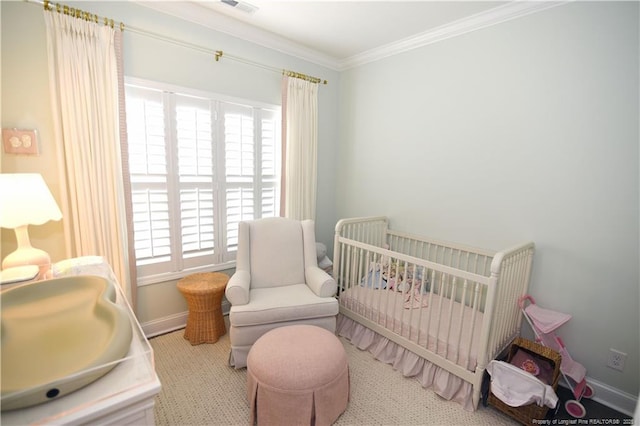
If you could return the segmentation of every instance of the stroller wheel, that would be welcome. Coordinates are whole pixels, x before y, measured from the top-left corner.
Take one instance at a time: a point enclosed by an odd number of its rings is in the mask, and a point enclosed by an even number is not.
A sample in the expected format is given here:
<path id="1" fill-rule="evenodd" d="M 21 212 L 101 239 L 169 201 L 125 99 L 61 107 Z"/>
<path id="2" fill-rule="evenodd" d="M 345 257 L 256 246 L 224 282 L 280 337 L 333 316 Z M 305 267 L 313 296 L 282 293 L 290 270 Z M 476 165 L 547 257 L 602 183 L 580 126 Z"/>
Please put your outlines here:
<path id="1" fill-rule="evenodd" d="M 583 418 L 586 414 L 586 410 L 582 404 L 575 400 L 570 400 L 566 402 L 565 403 L 565 408 L 568 414 L 575 418 Z"/>
<path id="2" fill-rule="evenodd" d="M 586 384 L 584 389 L 582 397 L 585 398 L 589 399 L 592 398 L 595 392 L 592 386 L 588 384 Z"/>

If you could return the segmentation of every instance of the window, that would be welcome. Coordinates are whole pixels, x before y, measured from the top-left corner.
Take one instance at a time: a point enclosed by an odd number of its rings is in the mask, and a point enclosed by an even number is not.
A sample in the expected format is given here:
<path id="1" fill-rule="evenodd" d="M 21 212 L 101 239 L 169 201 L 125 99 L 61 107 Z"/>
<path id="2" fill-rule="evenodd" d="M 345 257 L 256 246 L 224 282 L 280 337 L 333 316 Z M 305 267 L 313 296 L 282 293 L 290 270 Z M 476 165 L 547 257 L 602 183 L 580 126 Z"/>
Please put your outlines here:
<path id="1" fill-rule="evenodd" d="M 279 204 L 280 136 L 280 108 L 252 102 L 235 100 L 216 95 L 128 79 L 126 85 L 126 106 L 136 261 L 141 285 L 184 275 L 183 271 L 209 270 L 232 266 L 236 254 L 238 223 L 242 220 L 276 216 Z"/>

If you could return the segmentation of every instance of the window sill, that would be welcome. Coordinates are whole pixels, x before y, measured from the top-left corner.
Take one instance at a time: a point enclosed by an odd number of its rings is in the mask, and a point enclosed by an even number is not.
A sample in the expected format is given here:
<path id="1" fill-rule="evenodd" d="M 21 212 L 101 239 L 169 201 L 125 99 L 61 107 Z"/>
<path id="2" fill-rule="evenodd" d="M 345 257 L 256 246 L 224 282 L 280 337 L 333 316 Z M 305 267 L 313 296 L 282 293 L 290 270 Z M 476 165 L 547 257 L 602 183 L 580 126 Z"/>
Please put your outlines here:
<path id="1" fill-rule="evenodd" d="M 175 272 L 159 274 L 141 277 L 138 277 L 138 287 L 139 287 L 173 281 L 177 281 L 182 278 L 193 273 L 206 272 L 217 272 L 232 269 L 234 269 L 236 264 L 234 261 L 224 263 L 210 266 L 194 268 L 184 270 Z"/>

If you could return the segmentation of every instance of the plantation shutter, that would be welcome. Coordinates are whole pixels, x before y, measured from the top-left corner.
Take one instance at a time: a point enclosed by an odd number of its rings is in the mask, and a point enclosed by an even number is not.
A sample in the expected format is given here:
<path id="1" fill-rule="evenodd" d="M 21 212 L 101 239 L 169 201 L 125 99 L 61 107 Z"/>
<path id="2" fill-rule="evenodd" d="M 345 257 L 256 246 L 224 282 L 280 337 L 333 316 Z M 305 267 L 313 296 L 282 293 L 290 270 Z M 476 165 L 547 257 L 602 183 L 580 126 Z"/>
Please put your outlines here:
<path id="1" fill-rule="evenodd" d="M 238 223 L 243 220 L 250 220 L 262 217 L 273 217 L 277 216 L 279 177 L 279 161 L 280 157 L 278 131 L 279 127 L 279 116 L 277 111 L 267 109 L 247 107 L 223 102 L 225 154 L 225 163 L 227 236 L 226 243 L 227 251 L 234 259 L 237 248 Z"/>
<path id="2" fill-rule="evenodd" d="M 279 203 L 280 139 L 279 110 L 215 99 L 208 95 L 191 91 L 177 92 L 160 84 L 128 83 L 126 87 L 127 115 L 136 261 L 140 283 L 145 284 L 169 279 L 168 273 L 175 277 L 184 276 L 183 271 L 202 271 L 233 266 L 237 249 L 239 221 L 274 216 Z"/>
<path id="3" fill-rule="evenodd" d="M 167 150 L 165 134 L 165 114 L 163 94 L 161 91 L 128 87 L 126 100 L 129 161 L 132 192 L 132 202 L 135 252 L 137 263 L 143 275 L 152 271 L 159 272 L 171 270 L 172 244 L 170 225 Z"/>
<path id="4" fill-rule="evenodd" d="M 225 193 L 226 205 L 226 241 L 228 257 L 234 257 L 237 250 L 238 234 L 238 223 L 243 220 L 251 220 L 255 218 L 254 178 L 256 174 L 256 153 L 254 143 L 255 122 L 253 108 L 224 102 L 222 106 L 224 121 L 225 165 L 225 175 L 226 189 Z"/>
<path id="5" fill-rule="evenodd" d="M 180 269 L 195 267 L 205 262 L 212 264 L 216 263 L 214 256 L 215 240 L 214 225 L 218 187 L 215 183 L 215 151 L 212 131 L 215 112 L 212 107 L 212 102 L 206 99 L 175 95 L 177 155 L 178 160 L 181 248 L 183 265 Z"/>
<path id="6" fill-rule="evenodd" d="M 260 194 L 261 208 L 261 217 L 274 217 L 278 215 L 279 203 L 278 195 L 279 179 L 280 150 L 278 149 L 280 145 L 279 136 L 279 118 L 276 111 L 263 109 L 261 111 L 261 166 Z"/>

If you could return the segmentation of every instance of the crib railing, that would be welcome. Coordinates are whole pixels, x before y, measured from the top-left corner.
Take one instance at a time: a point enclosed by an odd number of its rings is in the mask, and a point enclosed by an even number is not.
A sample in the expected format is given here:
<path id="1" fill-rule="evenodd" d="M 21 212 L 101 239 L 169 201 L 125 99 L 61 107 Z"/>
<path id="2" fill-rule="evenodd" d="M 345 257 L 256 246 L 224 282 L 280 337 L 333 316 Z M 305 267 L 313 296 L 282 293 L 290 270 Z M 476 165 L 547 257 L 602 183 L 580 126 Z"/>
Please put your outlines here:
<path id="1" fill-rule="evenodd" d="M 388 218 L 383 216 L 343 219 L 338 222 L 335 229 L 337 239 L 341 237 L 372 245 L 451 267 L 486 276 L 490 276 L 492 259 L 497 252 L 489 250 L 410 234 L 388 229 Z M 334 246 L 334 258 L 338 258 L 338 253 Z"/>
<path id="2" fill-rule="evenodd" d="M 338 284 L 338 295 L 342 288 L 341 283 L 345 282 L 347 271 L 350 270 L 352 257 L 351 248 L 348 253 L 343 248 L 345 247 L 344 240 L 351 240 L 373 246 L 384 248 L 386 243 L 386 234 L 388 226 L 388 219 L 382 215 L 377 217 L 355 218 L 343 219 L 338 221 L 335 228 L 333 275 Z"/>
<path id="3" fill-rule="evenodd" d="M 395 251 L 443 265 L 485 276 L 490 276 L 490 268 L 495 252 L 487 250 L 454 243 L 425 238 L 392 230 L 387 230 L 387 243 L 390 250 Z"/>
<path id="4" fill-rule="evenodd" d="M 388 227 L 388 219 L 382 215 L 376 217 L 352 218 L 339 220 L 335 228 L 336 237 L 341 237 L 376 246 L 385 248 L 386 238 Z"/>

